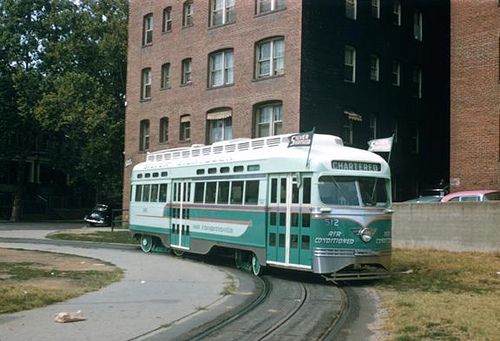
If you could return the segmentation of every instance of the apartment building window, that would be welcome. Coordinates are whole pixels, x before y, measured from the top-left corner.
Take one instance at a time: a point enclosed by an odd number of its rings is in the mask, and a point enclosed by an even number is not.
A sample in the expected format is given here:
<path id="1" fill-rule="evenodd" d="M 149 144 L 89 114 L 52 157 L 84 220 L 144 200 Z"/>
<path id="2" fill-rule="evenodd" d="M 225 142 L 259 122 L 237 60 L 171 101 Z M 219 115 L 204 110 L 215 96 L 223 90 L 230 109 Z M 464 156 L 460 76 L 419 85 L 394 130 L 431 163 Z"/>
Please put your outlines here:
<path id="1" fill-rule="evenodd" d="M 379 81 L 379 77 L 380 71 L 379 67 L 380 63 L 379 57 L 376 55 L 371 55 L 370 58 L 370 79 L 373 81 Z"/>
<path id="2" fill-rule="evenodd" d="M 256 44 L 256 78 L 261 78 L 275 76 L 284 74 L 284 66 L 285 48 L 284 37 L 277 37 L 275 38 L 269 39 L 261 41 Z"/>
<path id="3" fill-rule="evenodd" d="M 377 18 L 377 19 L 380 18 L 380 0 L 371 0 L 371 13 L 372 17 Z"/>
<path id="4" fill-rule="evenodd" d="M 141 83 L 141 100 L 147 100 L 151 98 L 151 93 L 152 75 L 150 67 L 142 70 Z"/>
<path id="5" fill-rule="evenodd" d="M 187 58 L 182 61 L 182 79 L 181 81 L 183 85 L 191 84 L 192 82 L 191 74 L 192 70 L 192 60 L 191 58 Z"/>
<path id="6" fill-rule="evenodd" d="M 162 65 L 161 72 L 161 87 L 162 89 L 166 89 L 171 87 L 170 76 L 170 63 L 166 63 Z"/>
<path id="7" fill-rule="evenodd" d="M 422 71 L 420 67 L 416 66 L 413 69 L 413 97 L 418 98 L 422 98 Z"/>
<path id="8" fill-rule="evenodd" d="M 140 136 L 139 151 L 148 151 L 149 149 L 149 144 L 150 134 L 149 132 L 150 124 L 149 120 L 143 120 L 141 121 L 140 122 Z"/>
<path id="9" fill-rule="evenodd" d="M 193 1 L 185 1 L 183 7 L 183 27 L 188 27 L 193 26 L 193 25 L 194 6 Z"/>
<path id="10" fill-rule="evenodd" d="M 276 101 L 274 102 L 269 102 L 256 105 L 254 110 L 255 120 L 255 131 L 254 133 L 255 137 L 263 137 L 277 135 L 282 134 L 282 101 Z"/>
<path id="11" fill-rule="evenodd" d="M 207 139 L 209 144 L 220 141 L 232 139 L 232 108 L 218 108 L 212 110 L 207 113 Z"/>
<path id="12" fill-rule="evenodd" d="M 393 0 L 393 5 L 392 20 L 393 24 L 397 26 L 401 26 L 401 1 L 399 0 Z"/>
<path id="13" fill-rule="evenodd" d="M 234 22 L 234 8 L 235 0 L 211 0 L 210 24 L 211 27 L 216 26 L 232 23 Z"/>
<path id="14" fill-rule="evenodd" d="M 376 115 L 371 115 L 370 118 L 370 138 L 372 139 L 376 139 L 378 135 L 378 119 Z"/>
<path id="15" fill-rule="evenodd" d="M 401 66 L 400 62 L 396 61 L 393 61 L 392 66 L 392 79 L 391 81 L 392 85 L 396 86 L 400 86 L 401 74 Z"/>
<path id="16" fill-rule="evenodd" d="M 233 52 L 232 48 L 227 50 L 221 51 L 213 53 L 209 56 L 209 87 L 214 87 L 233 84 Z"/>
<path id="17" fill-rule="evenodd" d="M 353 83 L 355 82 L 356 72 L 356 51 L 353 47 L 349 46 L 345 46 L 344 61 L 344 81 Z"/>
<path id="18" fill-rule="evenodd" d="M 413 18 L 414 24 L 413 26 L 414 38 L 419 41 L 422 41 L 423 37 L 423 16 L 421 11 L 419 10 L 415 10 L 414 13 Z"/>
<path id="19" fill-rule="evenodd" d="M 344 113 L 344 134 L 343 138 L 345 143 L 349 145 L 353 145 L 354 143 L 355 132 L 356 124 L 362 122 L 362 116 L 358 114 L 353 111 L 347 110 L 345 110 Z"/>
<path id="20" fill-rule="evenodd" d="M 168 130 L 169 122 L 167 117 L 164 117 L 160 119 L 159 130 L 159 143 L 167 143 L 168 141 Z"/>
<path id="21" fill-rule="evenodd" d="M 143 45 L 147 45 L 152 44 L 153 40 L 153 14 L 149 14 L 143 17 Z"/>
<path id="22" fill-rule="evenodd" d="M 171 32 L 172 28 L 172 24 L 171 7 L 168 7 L 164 9 L 163 14 L 163 26 L 162 28 L 163 32 Z"/>
<path id="23" fill-rule="evenodd" d="M 417 154 L 421 153 L 420 152 L 420 130 L 418 122 L 415 122 L 412 127 L 411 137 L 412 141 L 412 153 Z"/>
<path id="24" fill-rule="evenodd" d="M 345 16 L 350 19 L 356 20 L 357 18 L 357 0 L 345 0 Z"/>
<path id="25" fill-rule="evenodd" d="M 274 11 L 281 10 L 285 8 L 285 0 L 256 0 L 256 14 L 262 14 Z"/>
<path id="26" fill-rule="evenodd" d="M 190 128 L 191 122 L 190 115 L 184 115 L 180 117 L 180 132 L 179 136 L 181 141 L 186 141 L 190 140 Z"/>

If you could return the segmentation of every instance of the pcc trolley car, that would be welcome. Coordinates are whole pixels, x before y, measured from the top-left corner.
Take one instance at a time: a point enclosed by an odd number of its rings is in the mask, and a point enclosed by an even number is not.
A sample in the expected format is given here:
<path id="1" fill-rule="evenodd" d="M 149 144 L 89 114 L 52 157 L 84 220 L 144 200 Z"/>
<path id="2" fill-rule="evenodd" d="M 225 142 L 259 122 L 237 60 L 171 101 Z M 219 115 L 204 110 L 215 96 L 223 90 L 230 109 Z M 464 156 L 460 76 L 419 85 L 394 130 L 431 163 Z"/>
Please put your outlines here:
<path id="1" fill-rule="evenodd" d="M 370 152 L 344 146 L 340 138 L 328 135 L 306 133 L 281 135 L 263 138 L 229 140 L 207 146 L 201 145 L 149 153 L 146 161 L 135 166 L 132 173 L 129 229 L 132 235 L 140 239 L 142 251 L 148 252 L 157 247 L 172 250 L 177 256 L 185 252 L 206 254 L 216 247 L 234 252 L 237 267 L 247 267 L 258 276 L 266 265 L 331 275 L 338 279 L 367 278 L 380 277 L 380 272 L 363 272 L 364 265 L 389 270 L 391 255 L 391 204 L 390 171 L 387 163 L 379 156 Z"/>

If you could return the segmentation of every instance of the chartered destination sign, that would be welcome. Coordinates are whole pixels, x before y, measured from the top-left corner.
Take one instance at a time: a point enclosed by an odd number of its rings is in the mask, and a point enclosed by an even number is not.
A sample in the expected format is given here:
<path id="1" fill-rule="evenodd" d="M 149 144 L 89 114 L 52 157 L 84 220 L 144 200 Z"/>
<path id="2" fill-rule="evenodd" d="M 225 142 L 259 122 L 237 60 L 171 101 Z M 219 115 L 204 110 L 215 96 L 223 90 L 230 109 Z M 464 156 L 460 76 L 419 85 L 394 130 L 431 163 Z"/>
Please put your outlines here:
<path id="1" fill-rule="evenodd" d="M 379 172 L 381 171 L 381 164 L 379 163 L 356 162 L 352 161 L 332 161 L 332 168 L 335 170 L 356 171 Z"/>

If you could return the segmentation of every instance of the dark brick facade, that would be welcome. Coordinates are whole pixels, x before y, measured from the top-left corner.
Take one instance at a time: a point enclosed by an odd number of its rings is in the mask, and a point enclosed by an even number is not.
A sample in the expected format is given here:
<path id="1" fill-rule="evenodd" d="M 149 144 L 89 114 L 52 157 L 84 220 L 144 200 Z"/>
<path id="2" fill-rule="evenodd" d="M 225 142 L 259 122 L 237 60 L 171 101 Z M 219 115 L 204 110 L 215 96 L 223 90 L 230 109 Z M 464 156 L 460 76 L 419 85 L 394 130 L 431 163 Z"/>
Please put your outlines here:
<path id="1" fill-rule="evenodd" d="M 344 138 L 347 110 L 359 115 L 352 143 L 355 147 L 367 148 L 366 142 L 371 139 L 370 116 L 377 115 L 377 137 L 389 137 L 393 132 L 394 122 L 398 121 L 398 140 L 391 162 L 396 181 L 396 198 L 403 199 L 416 195 L 421 184 L 448 177 L 448 156 L 449 72 L 447 65 L 449 54 L 449 6 L 446 0 L 418 1 L 402 1 L 400 26 L 392 24 L 393 0 L 381 0 L 380 19 L 371 17 L 371 1 L 357 1 L 357 20 L 345 19 L 345 0 L 285 0 L 285 8 L 259 15 L 255 14 L 255 0 L 235 0 L 234 23 L 213 28 L 209 27 L 210 0 L 194 0 L 194 26 L 182 28 L 183 0 L 132 1 L 130 9 L 125 158 L 134 162 L 125 169 L 124 194 L 125 208 L 129 197 L 131 167 L 145 159 L 145 152 L 139 152 L 140 120 L 150 119 L 149 151 L 186 146 L 196 143 L 207 143 L 207 113 L 214 108 L 232 108 L 232 138 L 254 136 L 254 105 L 269 101 L 282 101 L 283 133 L 307 131 L 315 127 L 317 132 L 334 134 Z M 255 42 L 272 37 L 283 37 L 285 45 L 284 75 L 255 80 Z M 234 84 L 214 89 L 209 88 L 209 53 L 228 48 L 234 50 Z M 356 83 L 344 82 L 344 45 L 356 47 Z M 149 67 L 152 72 L 151 100 L 141 101 L 141 71 Z M 412 69 L 417 64 L 422 70 L 422 99 L 412 97 Z M 413 14 L 416 7 L 423 13 L 423 41 L 413 39 Z M 153 43 L 143 47 L 143 20 L 147 14 L 153 14 Z M 179 141 L 180 117 L 186 114 L 191 116 L 191 139 L 186 142 Z M 192 58 L 192 84 L 181 85 L 181 61 L 186 58 Z M 378 82 L 370 81 L 370 57 L 374 53 L 380 58 L 380 77 Z M 171 88 L 160 89 L 161 65 L 170 62 Z M 393 59 L 401 62 L 401 85 L 396 87 L 390 84 Z M 162 117 L 169 118 L 168 143 L 159 144 L 159 122 Z M 172 32 L 164 33 L 161 25 L 163 10 L 171 6 Z M 419 152 L 413 151 L 415 143 L 411 136 L 414 126 L 419 126 Z"/>
<path id="2" fill-rule="evenodd" d="M 500 9 L 498 0 L 451 0 L 451 131 L 450 176 L 453 191 L 459 190 L 500 188 L 500 72 L 499 67 Z"/>

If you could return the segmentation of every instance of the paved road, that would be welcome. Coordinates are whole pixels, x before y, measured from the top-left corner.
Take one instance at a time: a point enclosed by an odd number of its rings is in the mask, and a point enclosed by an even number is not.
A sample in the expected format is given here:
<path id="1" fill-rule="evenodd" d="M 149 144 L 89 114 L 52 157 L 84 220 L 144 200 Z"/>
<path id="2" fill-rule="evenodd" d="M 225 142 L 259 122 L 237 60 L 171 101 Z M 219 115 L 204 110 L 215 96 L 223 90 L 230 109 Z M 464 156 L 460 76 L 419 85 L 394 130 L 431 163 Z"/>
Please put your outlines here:
<path id="1" fill-rule="evenodd" d="M 243 296 L 238 294 L 224 297 L 220 295 L 225 286 L 231 283 L 226 269 L 161 254 L 146 254 L 138 250 L 103 249 L 18 242 L 5 238 L 42 238 L 47 234 L 57 229 L 82 227 L 82 224 L 18 224 L 0 223 L 0 247 L 32 249 L 75 254 L 104 260 L 115 264 L 125 270 L 125 277 L 120 281 L 98 291 L 84 295 L 72 300 L 42 308 L 6 315 L 0 315 L 0 341 L 42 340 L 129 340 L 144 339 L 154 330 L 162 331 L 167 326 L 174 324 L 171 328 L 180 330 L 188 328 L 193 324 L 207 319 L 212 312 L 231 308 L 236 303 L 231 301 Z M 87 321 L 62 324 L 54 322 L 55 315 L 60 312 L 75 312 L 81 309 Z M 242 285 L 237 279 L 237 286 Z"/>

